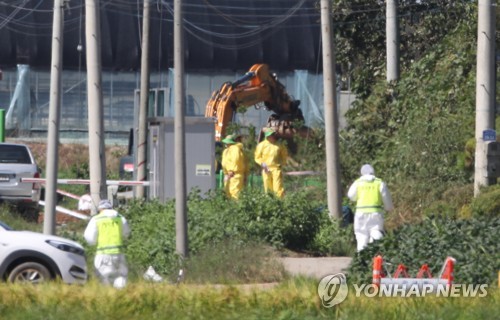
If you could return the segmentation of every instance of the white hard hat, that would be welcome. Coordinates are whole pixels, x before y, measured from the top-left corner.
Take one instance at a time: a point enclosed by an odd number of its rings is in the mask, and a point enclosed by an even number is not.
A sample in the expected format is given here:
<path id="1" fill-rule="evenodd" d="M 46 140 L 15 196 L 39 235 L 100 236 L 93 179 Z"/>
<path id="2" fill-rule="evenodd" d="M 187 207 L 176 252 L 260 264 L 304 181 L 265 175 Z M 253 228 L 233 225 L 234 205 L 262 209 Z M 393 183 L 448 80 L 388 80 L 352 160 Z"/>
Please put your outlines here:
<path id="1" fill-rule="evenodd" d="M 362 176 L 363 175 L 375 175 L 374 168 L 369 164 L 364 164 L 361 168 L 360 172 Z"/>

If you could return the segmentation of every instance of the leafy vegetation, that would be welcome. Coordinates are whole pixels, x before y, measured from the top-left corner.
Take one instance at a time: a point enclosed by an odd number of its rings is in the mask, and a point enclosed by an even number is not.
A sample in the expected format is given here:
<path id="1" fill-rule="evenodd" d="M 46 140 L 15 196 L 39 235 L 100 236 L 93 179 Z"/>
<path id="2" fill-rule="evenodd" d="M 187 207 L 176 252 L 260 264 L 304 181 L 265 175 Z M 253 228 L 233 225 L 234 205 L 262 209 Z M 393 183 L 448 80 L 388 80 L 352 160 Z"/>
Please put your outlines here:
<path id="1" fill-rule="evenodd" d="M 342 78 L 352 78 L 351 88 L 362 101 L 368 97 L 374 92 L 372 90 L 379 80 L 383 80 L 385 76 L 386 52 L 385 36 L 386 5 L 385 1 L 357 0 L 334 0 L 332 9 L 335 37 L 337 62 L 342 66 Z M 476 4 L 466 0 L 453 1 L 445 0 L 429 0 L 425 1 L 413 0 L 398 1 L 398 19 L 400 31 L 401 57 L 400 61 L 402 73 L 411 67 L 413 63 L 429 52 L 460 25 L 467 24 L 473 29 L 477 24 L 477 17 Z M 467 42 L 472 42 L 473 36 Z"/>
<path id="2" fill-rule="evenodd" d="M 405 226 L 394 231 L 382 239 L 371 244 L 365 249 L 355 256 L 349 270 L 349 280 L 355 283 L 370 283 L 372 278 L 372 258 L 381 253 L 391 274 L 395 272 L 395 267 L 401 263 L 408 267 L 409 274 L 415 276 L 422 265 L 428 263 L 434 277 L 438 275 L 447 256 L 452 256 L 457 260 L 454 275 L 456 283 L 475 284 L 492 284 L 496 282 L 498 270 L 500 270 L 500 261 L 498 253 L 500 249 L 500 236 L 498 232 L 500 225 L 500 217 L 491 217 L 481 216 L 476 218 L 466 219 L 452 219 L 445 217 L 430 217 L 425 219 L 419 224 Z"/>
<path id="3" fill-rule="evenodd" d="M 261 242 L 279 248 L 287 248 L 297 250 L 306 250 L 312 242 L 320 225 L 322 215 L 326 215 L 315 202 L 311 200 L 306 192 L 291 195 L 282 200 L 272 196 L 263 194 L 261 190 L 249 189 L 243 192 L 238 201 L 229 200 L 221 193 L 212 194 L 205 198 L 196 192 L 191 193 L 188 200 L 188 224 L 189 250 L 193 255 L 224 243 L 238 243 L 242 246 L 248 243 Z M 158 272 L 164 274 L 173 274 L 183 263 L 175 253 L 175 207 L 173 201 L 163 204 L 153 201 L 151 202 L 134 202 L 121 210 L 133 226 L 131 237 L 127 246 L 127 255 L 130 261 L 134 261 L 138 270 L 145 270 L 149 265 L 153 265 Z"/>
<path id="4" fill-rule="evenodd" d="M 316 255 L 354 255 L 349 274 L 349 282 L 370 284 L 372 257 L 380 253 L 392 266 L 404 262 L 413 276 L 423 263 L 427 263 L 436 276 L 447 255 L 457 258 L 455 277 L 461 283 L 494 283 L 500 268 L 498 256 L 499 244 L 498 187 L 484 188 L 480 197 L 472 198 L 472 175 L 474 164 L 474 116 L 477 4 L 470 1 L 403 1 L 400 8 L 402 51 L 402 71 L 400 80 L 389 84 L 384 80 L 385 48 L 384 2 L 364 0 L 343 1 L 335 0 L 334 4 L 337 56 L 345 75 L 351 76 L 358 99 L 347 115 L 348 128 L 342 132 L 340 141 L 341 177 L 343 189 L 359 175 L 359 166 L 369 161 L 389 185 L 396 205 L 396 211 L 386 217 L 387 236 L 355 254 L 352 226 L 343 229 L 338 222 L 330 220 L 325 211 L 327 195 L 323 177 L 319 177 L 310 185 L 292 177 L 286 177 L 287 196 L 282 200 L 263 194 L 261 188 L 247 188 L 238 201 L 229 200 L 219 191 L 209 195 L 190 194 L 188 201 L 188 228 L 190 257 L 183 261 L 175 253 L 175 202 L 132 202 L 119 209 L 132 224 L 132 237 L 127 243 L 127 254 L 134 276 L 131 286 L 120 292 L 104 289 L 92 282 L 83 289 L 70 287 L 51 295 L 50 287 L 38 287 L 26 293 L 22 287 L 9 286 L 1 296 L 10 299 L 0 305 L 2 316 L 19 315 L 27 319 L 32 314 L 54 318 L 72 311 L 75 319 L 111 315 L 117 318 L 147 317 L 152 318 L 298 318 L 380 318 L 384 319 L 415 318 L 494 318 L 499 312 L 498 291 L 479 300 L 449 299 L 355 299 L 351 296 L 340 307 L 330 310 L 322 309 L 316 293 L 316 283 L 295 279 L 290 281 L 272 261 L 277 249 L 290 249 Z M 187 269 L 187 281 L 231 284 L 258 281 L 283 281 L 276 290 L 247 296 L 233 288 L 214 289 L 197 287 L 144 284 L 136 279 L 150 264 L 161 274 L 175 276 L 179 268 Z M 312 138 L 298 142 L 298 155 L 287 166 L 287 170 L 311 170 L 325 172 L 324 132 L 318 130 Z M 250 163 L 256 139 L 255 128 L 250 128 L 245 146 Z M 84 163 L 78 162 L 72 167 L 72 178 L 89 169 Z M 80 232 L 66 227 L 59 233 L 82 241 Z M 90 261 L 94 248 L 88 248 Z M 265 266 L 266 272 L 260 272 L 258 266 Z M 23 303 L 14 301 L 21 296 Z"/>
<path id="5" fill-rule="evenodd" d="M 321 220 L 320 228 L 316 233 L 314 238 L 307 248 L 310 253 L 321 256 L 354 256 L 356 245 L 353 228 L 353 224 L 343 225 L 341 221 L 333 220 L 324 215 Z"/>
<path id="6" fill-rule="evenodd" d="M 389 84 L 382 79 L 373 83 L 370 96 L 357 101 L 347 115 L 349 127 L 341 133 L 341 153 L 343 176 L 348 177 L 343 183 L 348 183 L 355 178 L 362 163 L 369 162 L 373 164 L 378 174 L 387 181 L 396 203 L 396 211 L 387 218 L 389 228 L 395 228 L 402 224 L 419 220 L 433 203 L 448 200 L 443 198 L 443 194 L 449 194 L 448 190 L 465 188 L 472 183 L 473 177 L 470 140 L 474 137 L 475 61 L 476 44 L 474 40 L 476 36 L 474 4 L 470 3 L 463 7 L 463 16 L 434 47 L 419 54 L 421 58 L 404 67 L 400 81 Z M 465 198 L 472 199 L 472 192 Z"/>

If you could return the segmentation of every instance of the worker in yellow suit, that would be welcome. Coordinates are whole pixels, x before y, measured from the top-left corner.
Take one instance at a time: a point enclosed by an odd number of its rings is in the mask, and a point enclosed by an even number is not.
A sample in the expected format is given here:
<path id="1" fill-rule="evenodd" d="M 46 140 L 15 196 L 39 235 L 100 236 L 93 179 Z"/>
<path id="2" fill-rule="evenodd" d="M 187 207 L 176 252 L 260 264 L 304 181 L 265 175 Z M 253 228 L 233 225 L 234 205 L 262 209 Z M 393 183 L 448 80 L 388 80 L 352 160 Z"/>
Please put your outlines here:
<path id="1" fill-rule="evenodd" d="M 265 139 L 257 145 L 254 156 L 256 162 L 262 169 L 262 173 L 264 189 L 265 192 L 272 192 L 277 196 L 281 198 L 284 194 L 283 180 L 282 167 L 286 164 L 288 157 L 288 153 L 287 149 L 283 144 L 279 143 L 275 131 L 269 128 L 265 133 Z"/>
<path id="2" fill-rule="evenodd" d="M 227 195 L 233 199 L 237 199 L 238 195 L 245 185 L 249 167 L 247 161 L 243 148 L 243 144 L 239 142 L 241 137 L 237 135 L 227 135 L 222 141 L 226 146 L 225 150 L 223 151 L 221 163 L 224 175 L 224 188 Z"/>

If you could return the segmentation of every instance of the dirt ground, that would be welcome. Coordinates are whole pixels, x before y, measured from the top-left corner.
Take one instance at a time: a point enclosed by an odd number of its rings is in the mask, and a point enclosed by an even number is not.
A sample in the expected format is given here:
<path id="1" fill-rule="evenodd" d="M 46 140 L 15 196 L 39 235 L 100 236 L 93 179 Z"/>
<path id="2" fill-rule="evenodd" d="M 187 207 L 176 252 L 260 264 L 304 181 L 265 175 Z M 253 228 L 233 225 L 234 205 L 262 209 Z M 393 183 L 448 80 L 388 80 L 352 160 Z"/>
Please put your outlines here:
<path id="1" fill-rule="evenodd" d="M 293 275 L 300 275 L 310 277 L 317 279 L 321 279 L 325 276 L 340 273 L 346 273 L 352 259 L 351 257 L 286 257 L 280 259 L 286 271 Z"/>

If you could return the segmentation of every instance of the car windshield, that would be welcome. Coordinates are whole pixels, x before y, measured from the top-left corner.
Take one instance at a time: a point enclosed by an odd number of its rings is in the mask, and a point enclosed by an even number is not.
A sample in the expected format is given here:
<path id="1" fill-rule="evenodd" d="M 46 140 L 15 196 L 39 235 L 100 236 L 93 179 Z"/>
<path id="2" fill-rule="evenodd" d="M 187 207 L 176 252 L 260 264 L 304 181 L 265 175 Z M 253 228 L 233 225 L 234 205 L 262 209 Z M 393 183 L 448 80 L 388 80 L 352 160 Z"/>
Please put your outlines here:
<path id="1" fill-rule="evenodd" d="M 5 222 L 0 221 L 0 228 L 6 230 L 13 230 L 11 227 L 4 223 Z"/>

